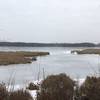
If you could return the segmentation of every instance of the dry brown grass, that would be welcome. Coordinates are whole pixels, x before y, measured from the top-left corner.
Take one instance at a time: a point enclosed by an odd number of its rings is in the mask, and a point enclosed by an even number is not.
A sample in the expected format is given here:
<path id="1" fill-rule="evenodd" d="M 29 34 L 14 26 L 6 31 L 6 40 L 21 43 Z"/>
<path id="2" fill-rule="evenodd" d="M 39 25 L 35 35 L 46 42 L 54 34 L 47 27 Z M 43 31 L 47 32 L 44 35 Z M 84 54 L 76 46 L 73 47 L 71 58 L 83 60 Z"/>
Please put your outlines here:
<path id="1" fill-rule="evenodd" d="M 30 57 L 42 56 L 50 54 L 47 52 L 27 52 L 23 51 L 19 51 L 17 52 L 0 52 L 0 65 L 4 65 L 15 64 L 22 64 L 31 63 L 32 61 L 32 59 Z"/>
<path id="2" fill-rule="evenodd" d="M 25 90 L 17 90 L 19 91 L 11 92 L 9 96 L 9 100 L 33 100 L 32 95 L 31 97 L 30 93 Z"/>
<path id="3" fill-rule="evenodd" d="M 0 100 L 33 100 L 33 99 L 29 92 L 25 90 L 19 90 L 11 92 L 7 92 L 9 91 L 7 90 L 5 85 L 1 84 L 0 85 Z"/>
<path id="4" fill-rule="evenodd" d="M 83 50 L 73 50 L 72 53 L 77 52 L 79 54 L 100 54 L 100 49 L 85 49 Z"/>
<path id="5" fill-rule="evenodd" d="M 5 85 L 4 84 L 0 84 L 0 100 L 7 100 L 8 92 Z"/>

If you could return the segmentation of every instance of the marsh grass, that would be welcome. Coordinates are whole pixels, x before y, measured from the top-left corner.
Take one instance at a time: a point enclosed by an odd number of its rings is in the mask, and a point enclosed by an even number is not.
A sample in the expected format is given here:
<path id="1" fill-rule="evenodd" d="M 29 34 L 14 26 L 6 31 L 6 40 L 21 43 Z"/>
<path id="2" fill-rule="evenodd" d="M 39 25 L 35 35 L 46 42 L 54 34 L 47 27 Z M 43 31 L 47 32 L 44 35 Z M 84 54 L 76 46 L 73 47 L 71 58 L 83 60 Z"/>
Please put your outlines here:
<path id="1" fill-rule="evenodd" d="M 53 75 L 49 76 L 45 79 L 43 81 L 41 85 L 41 87 L 38 91 L 37 89 L 37 99 L 34 100 L 100 100 L 100 77 L 94 77 L 96 76 L 88 77 L 87 77 L 83 84 L 79 87 L 78 88 L 76 92 L 74 88 L 75 84 L 75 81 L 74 81 L 69 77 L 64 74 L 60 74 L 58 75 Z M 32 96 L 31 95 L 26 88 L 26 91 L 25 89 L 21 89 L 16 91 L 14 90 L 8 91 L 8 90 L 5 85 L 6 84 L 0 84 L 0 100 L 33 100 Z M 78 93 L 78 95 L 74 95 L 76 94 Z"/>
<path id="2" fill-rule="evenodd" d="M 0 85 L 0 100 L 33 100 L 32 96 L 31 95 L 28 91 L 21 89 L 23 90 L 11 91 L 13 92 L 10 91 L 9 93 L 4 85 Z"/>
<path id="3" fill-rule="evenodd" d="M 31 63 L 33 61 L 32 58 L 32 57 L 41 56 L 49 55 L 49 53 L 47 52 L 30 52 L 22 51 L 19 51 L 15 52 L 0 52 L 0 65 L 4 65 L 15 64 L 22 64 Z"/>
<path id="4" fill-rule="evenodd" d="M 72 53 L 76 52 L 78 54 L 100 54 L 100 49 L 85 49 L 83 50 L 73 50 Z"/>
<path id="5" fill-rule="evenodd" d="M 5 84 L 0 84 L 0 100 L 7 100 L 8 94 L 8 92 L 6 88 Z"/>
<path id="6" fill-rule="evenodd" d="M 16 90 L 18 91 L 11 92 L 9 96 L 9 100 L 33 100 L 33 99 L 29 92 L 25 90 Z"/>

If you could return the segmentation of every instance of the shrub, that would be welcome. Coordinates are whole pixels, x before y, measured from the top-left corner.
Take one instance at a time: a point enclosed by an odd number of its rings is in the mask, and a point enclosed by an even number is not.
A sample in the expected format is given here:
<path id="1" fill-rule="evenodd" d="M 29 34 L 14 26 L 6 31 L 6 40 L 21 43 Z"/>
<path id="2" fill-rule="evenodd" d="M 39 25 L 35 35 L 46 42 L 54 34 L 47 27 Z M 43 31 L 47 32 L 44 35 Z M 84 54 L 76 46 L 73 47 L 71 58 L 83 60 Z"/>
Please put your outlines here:
<path id="1" fill-rule="evenodd" d="M 30 93 L 25 90 L 17 90 L 19 91 L 11 92 L 9 96 L 9 100 L 33 100 L 32 96 L 29 94 Z"/>
<path id="2" fill-rule="evenodd" d="M 8 92 L 5 85 L 4 84 L 0 84 L 0 100 L 33 100 L 32 95 L 31 97 L 30 93 L 25 90 L 21 90 L 10 92 Z"/>
<path id="3" fill-rule="evenodd" d="M 88 98 L 85 100 L 100 100 L 100 78 L 94 77 L 87 77 L 87 78 L 81 87 L 80 90 L 82 97 Z"/>
<path id="4" fill-rule="evenodd" d="M 0 84 L 0 100 L 6 100 L 8 96 L 8 91 L 7 93 L 6 86 L 4 84 Z"/>
<path id="5" fill-rule="evenodd" d="M 61 75 L 52 75 L 47 77 L 43 82 L 41 86 L 41 88 L 40 92 L 38 92 L 37 96 L 37 100 L 72 100 L 73 98 L 74 84 L 74 83 L 69 77 L 64 74 L 59 74 Z"/>

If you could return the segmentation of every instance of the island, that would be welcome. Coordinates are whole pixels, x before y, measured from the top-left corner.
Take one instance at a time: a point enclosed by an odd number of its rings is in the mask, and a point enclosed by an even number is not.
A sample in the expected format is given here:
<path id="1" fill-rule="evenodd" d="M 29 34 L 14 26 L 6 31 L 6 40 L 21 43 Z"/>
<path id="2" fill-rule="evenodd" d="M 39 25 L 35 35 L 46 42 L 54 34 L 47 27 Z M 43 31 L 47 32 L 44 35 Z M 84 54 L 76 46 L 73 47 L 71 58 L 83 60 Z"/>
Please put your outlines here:
<path id="1" fill-rule="evenodd" d="M 4 65 L 17 64 L 23 64 L 32 63 L 33 59 L 35 61 L 37 56 L 44 56 L 49 55 L 49 52 L 35 52 L 27 51 L 23 51 L 9 52 L 11 51 L 8 52 L 0 51 L 0 65 Z"/>
<path id="2" fill-rule="evenodd" d="M 79 50 L 75 50 L 71 51 L 71 53 L 84 54 L 99 54 L 100 56 L 100 49 L 92 48 L 91 49 L 87 49 Z"/>

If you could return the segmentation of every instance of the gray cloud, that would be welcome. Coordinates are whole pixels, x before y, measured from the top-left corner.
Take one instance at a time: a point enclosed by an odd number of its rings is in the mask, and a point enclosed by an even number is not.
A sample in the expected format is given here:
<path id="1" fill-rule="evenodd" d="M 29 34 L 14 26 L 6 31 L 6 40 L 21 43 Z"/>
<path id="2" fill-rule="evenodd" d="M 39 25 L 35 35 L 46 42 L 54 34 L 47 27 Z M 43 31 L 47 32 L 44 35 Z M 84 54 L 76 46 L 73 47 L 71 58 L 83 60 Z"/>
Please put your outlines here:
<path id="1" fill-rule="evenodd" d="M 16 41 L 36 42 L 86 42 L 84 41 L 92 42 L 100 42 L 100 38 L 99 40 L 100 34 L 100 13 L 99 15 L 100 9 L 100 1 L 98 0 L 8 0 L 1 0 L 0 3 L 0 38 L 1 40 Z"/>

